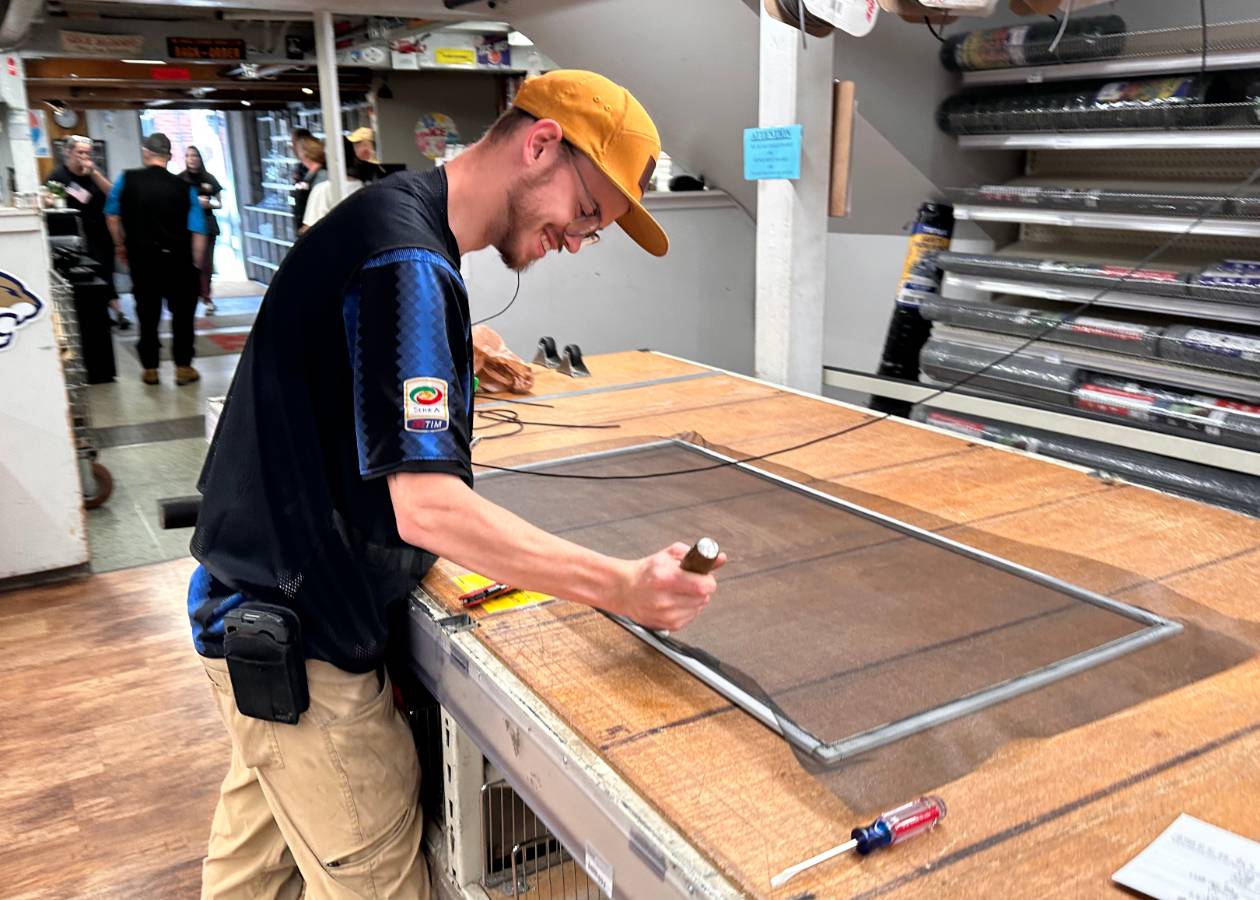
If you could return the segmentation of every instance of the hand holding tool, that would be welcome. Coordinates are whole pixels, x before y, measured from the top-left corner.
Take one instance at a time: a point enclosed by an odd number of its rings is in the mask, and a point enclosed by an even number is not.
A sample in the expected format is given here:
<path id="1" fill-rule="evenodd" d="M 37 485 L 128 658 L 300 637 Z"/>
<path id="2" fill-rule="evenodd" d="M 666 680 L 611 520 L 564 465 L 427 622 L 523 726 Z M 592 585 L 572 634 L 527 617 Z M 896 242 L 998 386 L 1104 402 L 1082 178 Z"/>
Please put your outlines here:
<path id="1" fill-rule="evenodd" d="M 720 548 L 716 541 L 708 537 L 701 537 L 691 548 L 680 563 L 680 568 L 688 572 L 701 575 L 708 574 L 716 564 L 720 553 Z M 662 629 L 653 632 L 659 636 L 665 638 L 669 637 L 671 631 Z"/>

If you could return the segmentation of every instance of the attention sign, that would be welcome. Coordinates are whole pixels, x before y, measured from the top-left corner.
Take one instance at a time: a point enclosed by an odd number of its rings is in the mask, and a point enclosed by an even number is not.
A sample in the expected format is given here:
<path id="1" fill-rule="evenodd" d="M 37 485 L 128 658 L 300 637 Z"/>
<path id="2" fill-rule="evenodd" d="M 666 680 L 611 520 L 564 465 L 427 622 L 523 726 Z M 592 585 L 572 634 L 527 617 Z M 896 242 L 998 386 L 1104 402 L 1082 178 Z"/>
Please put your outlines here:
<path id="1" fill-rule="evenodd" d="M 168 56 L 173 59 L 186 60 L 241 61 L 246 60 L 246 45 L 243 39 L 175 37 L 167 37 Z"/>

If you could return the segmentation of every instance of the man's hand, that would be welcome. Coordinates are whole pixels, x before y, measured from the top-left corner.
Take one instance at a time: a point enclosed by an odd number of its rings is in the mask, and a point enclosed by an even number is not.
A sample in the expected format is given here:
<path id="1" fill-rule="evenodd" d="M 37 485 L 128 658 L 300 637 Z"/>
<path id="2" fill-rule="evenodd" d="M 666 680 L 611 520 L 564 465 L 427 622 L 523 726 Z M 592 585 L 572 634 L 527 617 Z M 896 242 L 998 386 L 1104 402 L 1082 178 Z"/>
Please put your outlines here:
<path id="1" fill-rule="evenodd" d="M 691 622 L 708 604 L 718 585 L 713 575 L 700 575 L 684 571 L 679 565 L 689 550 L 688 544 L 675 543 L 660 552 L 634 562 L 631 580 L 621 599 L 619 611 L 637 623 L 651 629 L 679 630 Z M 726 554 L 720 554 L 712 572 L 726 563 Z"/>

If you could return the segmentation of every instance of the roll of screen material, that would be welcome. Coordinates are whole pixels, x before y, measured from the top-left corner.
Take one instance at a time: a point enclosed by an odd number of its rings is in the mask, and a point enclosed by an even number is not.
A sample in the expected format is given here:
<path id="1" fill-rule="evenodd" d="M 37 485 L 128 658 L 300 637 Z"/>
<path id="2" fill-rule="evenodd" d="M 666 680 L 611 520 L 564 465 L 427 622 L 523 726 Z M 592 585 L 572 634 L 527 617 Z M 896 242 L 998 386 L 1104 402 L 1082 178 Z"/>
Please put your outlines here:
<path id="1" fill-rule="evenodd" d="M 1075 408 L 1109 418 L 1173 433 L 1195 436 L 1208 441 L 1250 450 L 1260 449 L 1260 407 L 1235 399 L 1189 392 L 1170 387 L 1089 372 L 1084 372 L 1071 402 Z"/>
<path id="2" fill-rule="evenodd" d="M 916 405 L 910 418 L 968 437 L 1009 446 L 1120 476 L 1126 480 L 1253 515 L 1260 515 L 1260 478 L 1093 441 Z"/>
<path id="3" fill-rule="evenodd" d="M 950 97 L 937 110 L 937 124 L 944 133 L 955 135 L 995 133 L 1028 133 L 1145 128 L 1186 128 L 1210 126 L 1237 108 L 1217 105 L 1232 101 L 1245 102 L 1245 90 L 1236 81 L 1203 74 L 1193 74 L 1164 77 L 1102 82 L 1081 82 L 1039 87 L 1017 86 L 999 90 L 971 91 Z"/>
<path id="4" fill-rule="evenodd" d="M 1109 58 L 1122 54 L 1125 43 L 1125 22 L 1120 16 L 1106 15 L 1070 19 L 1055 47 L 1060 26 L 1054 21 L 975 30 L 948 38 L 941 47 L 940 58 L 943 66 L 949 71 L 972 71 L 1042 65 Z"/>
<path id="5" fill-rule="evenodd" d="M 1004 359 L 1005 353 L 972 347 L 932 337 L 924 346 L 920 356 L 920 370 L 937 382 L 951 384 L 967 378 L 961 390 L 979 390 L 1020 399 L 1061 406 L 1071 406 L 1079 369 L 1075 367 L 1017 355 Z"/>
<path id="6" fill-rule="evenodd" d="M 1189 325 L 1174 325 L 1166 328 L 1158 341 L 1158 356 L 1168 360 L 1220 371 L 1260 377 L 1260 336 Z"/>
<path id="7" fill-rule="evenodd" d="M 986 184 L 971 188 L 947 188 L 946 193 L 955 204 L 976 204 L 1009 208 L 1193 217 L 1204 215 L 1221 217 L 1260 218 L 1260 197 L 1230 198 L 1222 195 L 1123 191 L 1043 185 Z"/>
<path id="8" fill-rule="evenodd" d="M 936 255 L 936 264 L 946 271 L 992 278 L 1003 278 L 1069 287 L 1108 289 L 1174 297 L 1185 297 L 1190 293 L 1189 274 L 1178 270 L 1148 266 L 1138 269 L 1126 265 L 979 254 L 969 254 L 947 251 Z"/>
<path id="9" fill-rule="evenodd" d="M 1200 299 L 1236 303 L 1260 303 L 1260 261 L 1228 259 L 1208 267 L 1188 280 L 1188 288 L 1191 295 Z"/>
<path id="10" fill-rule="evenodd" d="M 923 299 L 920 305 L 920 314 L 930 321 L 1020 337 L 1038 337 L 1043 341 L 1090 347 L 1115 352 L 1145 357 L 1156 357 L 1158 351 L 1162 327 L 1092 316 L 1073 316 L 1069 313 L 1014 307 L 993 303 L 953 300 L 931 295 Z"/>

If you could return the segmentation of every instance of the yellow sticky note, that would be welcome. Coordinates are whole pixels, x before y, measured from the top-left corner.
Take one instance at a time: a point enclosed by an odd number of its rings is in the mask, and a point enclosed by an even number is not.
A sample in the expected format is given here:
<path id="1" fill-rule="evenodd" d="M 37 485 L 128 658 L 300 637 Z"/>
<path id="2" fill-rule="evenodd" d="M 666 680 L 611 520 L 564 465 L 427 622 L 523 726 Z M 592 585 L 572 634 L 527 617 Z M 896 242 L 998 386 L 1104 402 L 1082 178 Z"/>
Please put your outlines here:
<path id="1" fill-rule="evenodd" d="M 484 603 L 477 607 L 490 614 L 537 604 L 554 600 L 554 596 L 522 590 L 516 590 Z M 464 594 L 496 583 L 491 579 L 475 573 L 468 573 L 457 577 L 453 580 Z"/>
<path id="2" fill-rule="evenodd" d="M 435 56 L 435 62 L 440 65 L 476 65 L 476 59 L 475 50 L 470 48 L 436 48 L 434 52 Z"/>

